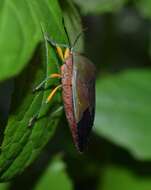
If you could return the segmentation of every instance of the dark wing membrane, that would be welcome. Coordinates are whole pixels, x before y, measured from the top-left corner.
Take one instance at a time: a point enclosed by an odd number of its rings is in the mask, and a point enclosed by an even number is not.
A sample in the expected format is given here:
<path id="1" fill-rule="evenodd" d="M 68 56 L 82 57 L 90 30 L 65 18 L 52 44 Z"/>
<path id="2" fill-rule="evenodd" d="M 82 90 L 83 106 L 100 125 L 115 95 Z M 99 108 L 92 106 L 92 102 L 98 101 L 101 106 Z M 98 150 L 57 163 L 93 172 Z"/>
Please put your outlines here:
<path id="1" fill-rule="evenodd" d="M 72 80 L 73 96 L 74 114 L 76 121 L 78 129 L 79 143 L 80 144 L 82 150 L 82 147 L 86 144 L 87 138 L 93 125 L 94 120 L 95 104 L 95 68 L 93 64 L 90 60 L 83 56 L 79 54 L 74 53 L 73 56 L 73 75 Z"/>

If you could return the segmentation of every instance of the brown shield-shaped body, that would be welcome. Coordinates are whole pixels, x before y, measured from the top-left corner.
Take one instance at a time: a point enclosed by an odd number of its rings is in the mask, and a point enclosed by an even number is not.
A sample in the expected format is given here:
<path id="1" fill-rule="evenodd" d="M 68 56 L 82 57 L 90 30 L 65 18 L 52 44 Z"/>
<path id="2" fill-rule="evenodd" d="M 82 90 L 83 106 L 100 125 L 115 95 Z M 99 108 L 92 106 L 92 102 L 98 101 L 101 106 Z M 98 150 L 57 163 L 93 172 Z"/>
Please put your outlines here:
<path id="1" fill-rule="evenodd" d="M 77 148 L 80 152 L 83 152 L 84 148 L 87 143 L 89 135 L 90 132 L 93 125 L 94 120 L 95 106 L 95 68 L 93 64 L 85 57 L 77 53 L 72 52 L 71 51 L 69 56 L 61 68 L 62 76 L 62 84 L 63 92 L 62 90 L 63 96 L 64 106 L 66 115 L 72 134 L 74 142 Z"/>

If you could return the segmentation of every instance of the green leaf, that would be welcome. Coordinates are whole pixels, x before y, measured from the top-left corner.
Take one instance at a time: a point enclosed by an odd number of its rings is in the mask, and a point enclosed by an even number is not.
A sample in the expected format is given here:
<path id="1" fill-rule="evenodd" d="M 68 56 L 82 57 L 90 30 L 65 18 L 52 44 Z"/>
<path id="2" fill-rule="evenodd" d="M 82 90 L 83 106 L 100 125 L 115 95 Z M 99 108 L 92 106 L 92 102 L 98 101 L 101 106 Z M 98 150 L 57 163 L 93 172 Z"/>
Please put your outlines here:
<path id="1" fill-rule="evenodd" d="M 51 30 L 52 38 L 56 32 L 55 39 L 60 40 L 64 34 L 62 26 L 62 20 L 60 8 L 59 10 L 57 1 L 49 0 L 35 0 L 31 1 L 29 0 L 23 1 L 17 0 L 11 1 L 1 0 L 0 11 L 0 55 L 1 59 L 0 64 L 0 80 L 3 80 L 18 74 L 27 64 L 34 52 L 37 45 L 42 39 L 41 31 L 40 26 L 40 22 L 44 22 L 47 26 L 49 32 L 49 26 L 55 26 Z"/>
<path id="2" fill-rule="evenodd" d="M 146 17 L 147 18 L 151 18 L 151 1 L 149 0 L 137 0 L 133 1 L 135 2 L 137 9 L 141 12 L 142 16 Z"/>
<path id="3" fill-rule="evenodd" d="M 98 186 L 97 190 L 134 190 L 134 189 L 141 190 L 149 190 L 151 186 L 151 176 L 147 176 L 145 177 L 138 175 L 132 171 L 125 168 L 124 167 L 108 166 L 107 168 L 106 166 L 103 177 L 103 180 L 101 175 L 101 178 L 100 183 Z"/>
<path id="4" fill-rule="evenodd" d="M 143 70 L 132 70 L 134 71 L 129 71 L 109 77 L 105 79 L 99 79 L 97 82 L 97 93 L 96 112 L 95 129 L 96 133 L 125 148 L 130 151 L 133 156 L 138 159 L 147 160 L 151 159 L 151 140 L 150 136 L 151 132 L 151 97 L 150 99 L 151 91 L 151 87 L 150 83 L 151 79 L 151 71 Z"/>
<path id="5" fill-rule="evenodd" d="M 58 190 L 71 190 L 73 189 L 71 181 L 68 176 L 65 169 L 65 165 L 61 160 L 60 158 L 55 158 L 50 164 L 49 166 L 36 185 L 37 186 L 33 189 L 36 190 L 47 190 L 51 189 Z"/>
<path id="6" fill-rule="evenodd" d="M 127 1 L 128 0 L 113 0 L 115 1 L 111 0 L 88 0 L 84 1 L 78 0 L 74 0 L 77 5 L 79 5 L 79 6 L 84 14 L 93 13 L 93 14 L 97 14 L 107 12 L 111 12 L 119 10 Z"/>
<path id="7" fill-rule="evenodd" d="M 58 71 L 56 63 L 61 64 L 60 60 L 56 52 L 55 48 L 51 46 L 46 42 L 45 43 L 43 53 L 43 60 L 40 56 L 42 51 L 38 48 L 33 59 L 30 62 L 29 66 L 16 78 L 15 83 L 15 87 L 12 99 L 11 110 L 9 117 L 8 123 L 5 130 L 4 137 L 1 147 L 0 162 L 0 180 L 5 181 L 9 180 L 23 171 L 28 167 L 39 154 L 41 150 L 52 136 L 62 114 L 62 110 L 56 111 L 62 104 L 62 100 L 59 91 L 49 104 L 45 104 L 46 99 L 52 88 L 52 85 L 56 85 L 60 83 L 57 79 L 53 79 L 46 83 L 45 88 L 48 90 L 32 93 L 32 89 L 36 86 L 43 80 L 51 74 Z M 35 10 L 36 17 L 35 18 L 41 22 L 43 27 L 51 37 L 58 43 L 66 43 L 67 39 L 62 22 L 62 13 L 60 7 L 56 1 L 50 0 L 36 0 L 32 1 L 33 10 Z M 38 113 L 38 120 L 34 124 L 34 126 L 30 127 L 28 126 L 29 122 L 33 116 Z M 38 25 L 41 34 L 40 24 Z M 48 87 L 51 87 L 49 90 Z M 27 42 L 31 43 L 30 41 Z"/>

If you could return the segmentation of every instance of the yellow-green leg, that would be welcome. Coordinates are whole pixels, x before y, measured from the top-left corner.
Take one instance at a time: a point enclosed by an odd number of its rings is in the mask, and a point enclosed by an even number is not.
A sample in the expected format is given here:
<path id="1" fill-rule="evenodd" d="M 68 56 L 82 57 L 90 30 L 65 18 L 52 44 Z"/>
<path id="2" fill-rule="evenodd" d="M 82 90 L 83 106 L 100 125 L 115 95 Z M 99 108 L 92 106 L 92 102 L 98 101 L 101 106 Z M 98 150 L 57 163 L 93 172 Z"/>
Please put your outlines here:
<path id="1" fill-rule="evenodd" d="M 45 83 L 46 82 L 50 79 L 55 78 L 61 78 L 61 74 L 57 73 L 54 73 L 52 74 L 45 79 L 38 85 L 33 89 L 33 92 L 39 91 Z"/>

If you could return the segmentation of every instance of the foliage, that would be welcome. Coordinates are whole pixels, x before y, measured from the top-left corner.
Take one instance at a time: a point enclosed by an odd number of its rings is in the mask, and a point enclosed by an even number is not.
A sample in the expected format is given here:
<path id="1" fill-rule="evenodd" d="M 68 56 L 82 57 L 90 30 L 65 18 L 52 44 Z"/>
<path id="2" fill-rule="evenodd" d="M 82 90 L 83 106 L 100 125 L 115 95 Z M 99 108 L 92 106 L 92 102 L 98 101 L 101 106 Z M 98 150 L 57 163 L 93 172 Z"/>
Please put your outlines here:
<path id="1" fill-rule="evenodd" d="M 53 159 L 53 160 L 50 164 L 47 169 L 42 176 L 34 189 L 35 190 L 39 190 L 43 189 L 45 190 L 50 188 L 57 190 L 63 189 L 61 190 L 72 190 L 72 185 L 71 181 L 67 175 L 66 171 L 65 170 L 65 165 L 61 160 L 61 159 L 57 157 Z M 59 183 L 58 181 L 59 178 Z"/>
<path id="2" fill-rule="evenodd" d="M 151 177 L 146 178 L 142 177 L 134 172 L 135 171 L 131 171 L 125 168 L 123 168 L 119 166 L 113 166 L 109 165 L 105 170 L 103 180 L 101 185 L 100 183 L 100 188 L 98 185 L 98 190 L 102 189 L 103 190 L 115 190 L 120 189 L 127 190 L 131 189 L 144 190 L 148 190 L 151 185 L 150 178 Z"/>
<path id="3" fill-rule="evenodd" d="M 151 72 L 147 70 L 136 70 L 132 71 L 128 71 L 124 73 L 115 76 L 111 76 L 106 79 L 102 80 L 98 80 L 97 87 L 97 98 L 96 107 L 97 105 L 96 114 L 96 133 L 104 136 L 110 140 L 121 146 L 126 147 L 136 158 L 144 160 L 147 159 L 151 159 L 150 144 L 150 138 L 151 130 L 150 126 L 151 122 L 151 110 L 150 103 L 151 105 L 150 97 L 151 91 L 150 84 L 151 76 Z"/>

